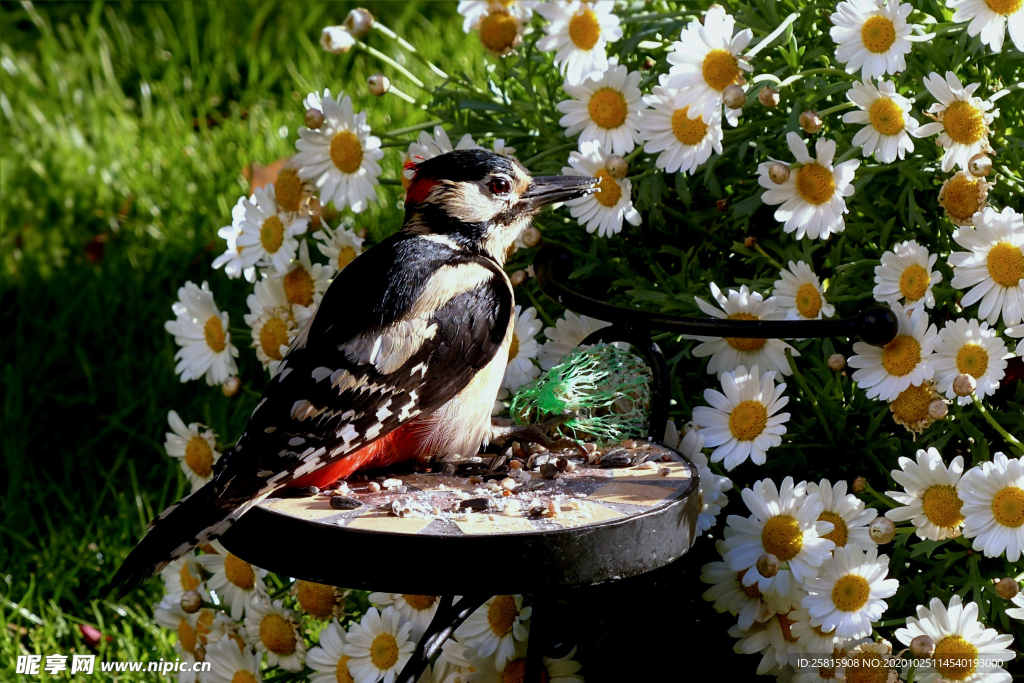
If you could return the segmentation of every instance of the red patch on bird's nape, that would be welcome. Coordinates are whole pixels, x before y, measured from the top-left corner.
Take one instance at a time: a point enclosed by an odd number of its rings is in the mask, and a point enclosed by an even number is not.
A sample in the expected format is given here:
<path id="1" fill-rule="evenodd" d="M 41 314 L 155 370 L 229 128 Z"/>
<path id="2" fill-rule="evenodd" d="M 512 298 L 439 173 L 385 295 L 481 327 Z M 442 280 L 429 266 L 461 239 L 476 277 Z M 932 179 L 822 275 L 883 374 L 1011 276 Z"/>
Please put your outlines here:
<path id="1" fill-rule="evenodd" d="M 424 201 L 438 181 L 436 178 L 423 176 L 418 173 L 418 162 L 410 159 L 402 166 L 406 170 L 412 170 L 414 174 L 410 182 L 406 195 L 406 203 L 418 203 Z M 420 161 L 424 160 L 419 156 Z"/>

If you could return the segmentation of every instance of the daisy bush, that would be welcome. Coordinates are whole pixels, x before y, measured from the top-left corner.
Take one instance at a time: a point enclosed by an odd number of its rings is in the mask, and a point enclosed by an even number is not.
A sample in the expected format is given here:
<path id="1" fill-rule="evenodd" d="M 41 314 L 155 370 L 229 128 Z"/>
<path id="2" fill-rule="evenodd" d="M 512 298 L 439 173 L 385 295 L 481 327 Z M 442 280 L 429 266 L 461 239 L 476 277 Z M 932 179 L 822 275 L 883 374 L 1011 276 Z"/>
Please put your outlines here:
<path id="1" fill-rule="evenodd" d="M 186 283 L 168 305 L 179 379 L 222 388 L 227 398 L 260 393 L 240 380 L 238 364 L 259 363 L 269 380 L 338 272 L 400 222 L 404 193 L 417 163 L 454 149 L 485 148 L 515 158 L 534 174 L 580 174 L 600 179 L 600 191 L 539 217 L 522 235 L 507 267 L 518 301 L 511 351 L 495 415 L 507 411 L 511 397 L 607 322 L 569 312 L 542 298 L 530 263 L 542 241 L 564 245 L 576 256 L 575 286 L 613 302 L 655 312 L 743 320 L 822 320 L 854 315 L 871 305 L 889 305 L 898 321 L 897 336 L 882 348 L 851 338 L 785 340 L 695 337 L 655 332 L 672 372 L 672 416 L 663 440 L 694 461 L 700 472 L 699 544 L 721 556 L 702 568 L 707 608 L 736 618 L 724 638 L 751 657 L 748 670 L 786 680 L 1008 681 L 1024 618 L 1018 580 L 1024 577 L 1024 321 L 1024 91 L 1024 7 L 1019 0 L 694 2 L 459 2 L 465 42 L 480 59 L 425 54 L 361 8 L 323 30 L 319 44 L 330 53 L 364 52 L 381 67 L 365 84 L 328 71 L 315 76 L 297 111 L 303 124 L 282 129 L 295 150 L 226 210 L 207 280 Z M 438 602 L 434 596 L 354 593 L 268 574 L 213 543 L 165 569 L 167 596 L 156 608 L 158 623 L 177 632 L 180 656 L 215 660 L 211 681 L 279 669 L 318 681 L 391 682 L 407 661 Z M 495 596 L 465 623 L 432 666 L 433 680 L 521 681 L 532 606 L 522 596 Z M 171 410 L 166 445 L 195 489 L 207 480 L 224 446 L 207 427 Z M 352 92 L 414 103 L 418 115 L 396 122 L 355 106 Z M 582 681 L 574 652 L 544 662 L 549 681 Z M 861 667 L 794 669 L 797 654 L 863 659 Z M 247 289 L 246 309 L 220 309 L 218 291 Z M 934 666 L 900 667 L 899 656 L 936 657 Z M 1002 660 L 1002 666 L 949 663 L 975 657 Z"/>

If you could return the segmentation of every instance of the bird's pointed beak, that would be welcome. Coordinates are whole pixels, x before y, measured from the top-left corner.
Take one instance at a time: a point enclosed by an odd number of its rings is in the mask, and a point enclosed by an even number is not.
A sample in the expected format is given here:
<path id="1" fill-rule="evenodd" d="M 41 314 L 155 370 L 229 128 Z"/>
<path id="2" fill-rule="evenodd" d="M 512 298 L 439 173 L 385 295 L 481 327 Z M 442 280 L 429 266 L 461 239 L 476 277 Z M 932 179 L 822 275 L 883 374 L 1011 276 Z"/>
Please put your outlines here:
<path id="1" fill-rule="evenodd" d="M 528 189 L 521 198 L 529 203 L 530 208 L 537 209 L 553 203 L 562 202 L 594 193 L 600 182 L 598 179 L 584 176 L 566 175 L 562 176 L 542 176 L 533 178 Z"/>

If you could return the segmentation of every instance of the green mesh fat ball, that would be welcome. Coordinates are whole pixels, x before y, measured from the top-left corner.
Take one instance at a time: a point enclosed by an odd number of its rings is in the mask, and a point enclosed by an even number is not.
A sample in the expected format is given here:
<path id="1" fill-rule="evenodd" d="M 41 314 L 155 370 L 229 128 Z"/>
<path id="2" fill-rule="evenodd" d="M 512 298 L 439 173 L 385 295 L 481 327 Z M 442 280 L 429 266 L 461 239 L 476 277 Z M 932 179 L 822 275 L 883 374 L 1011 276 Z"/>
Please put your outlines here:
<path id="1" fill-rule="evenodd" d="M 576 348 L 564 357 L 558 365 L 517 391 L 511 402 L 511 415 L 518 424 L 536 423 L 572 411 L 577 416 L 560 426 L 563 435 L 605 443 L 643 436 L 646 432 L 650 402 L 651 371 L 641 359 L 629 352 L 608 344 L 599 344 L 585 348 Z"/>

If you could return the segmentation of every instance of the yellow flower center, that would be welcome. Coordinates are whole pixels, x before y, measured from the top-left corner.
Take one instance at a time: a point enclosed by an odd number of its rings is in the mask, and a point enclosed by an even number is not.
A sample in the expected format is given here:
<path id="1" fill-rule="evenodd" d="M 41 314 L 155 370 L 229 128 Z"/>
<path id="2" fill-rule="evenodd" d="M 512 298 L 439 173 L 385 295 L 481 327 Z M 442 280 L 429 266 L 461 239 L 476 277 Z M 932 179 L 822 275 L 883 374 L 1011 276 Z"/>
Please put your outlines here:
<path id="1" fill-rule="evenodd" d="M 402 596 L 404 600 L 413 610 L 424 611 L 432 608 L 437 601 L 437 597 L 432 595 L 403 594 Z"/>
<path id="2" fill-rule="evenodd" d="M 298 211 L 300 206 L 303 195 L 303 184 L 298 175 L 297 170 L 290 168 L 283 168 L 278 174 L 275 184 L 275 194 L 277 203 L 280 209 L 291 212 Z"/>
<path id="3" fill-rule="evenodd" d="M 936 645 L 933 657 L 935 661 L 935 668 L 943 678 L 956 681 L 965 680 L 972 676 L 976 670 L 978 650 L 975 646 L 959 635 L 948 635 L 940 640 Z"/>
<path id="4" fill-rule="evenodd" d="M 488 609 L 487 617 L 491 630 L 496 636 L 501 637 L 509 633 L 512 629 L 518 614 L 518 611 L 514 597 L 509 595 L 503 595 L 495 598 L 492 602 Z"/>
<path id="5" fill-rule="evenodd" d="M 768 417 L 766 407 L 758 401 L 749 400 L 739 403 L 732 411 L 729 418 L 729 427 L 732 434 L 738 441 L 751 441 L 761 434 L 766 426 Z"/>
<path id="6" fill-rule="evenodd" d="M 797 309 L 801 316 L 807 318 L 816 318 L 819 314 L 821 310 L 823 302 L 817 287 L 810 283 L 804 283 L 798 290 L 795 299 Z"/>
<path id="7" fill-rule="evenodd" d="M 837 513 L 830 511 L 824 511 L 819 515 L 818 520 L 833 523 L 833 530 L 822 537 L 833 541 L 836 547 L 843 547 L 847 544 L 848 536 L 848 528 L 843 518 Z"/>
<path id="8" fill-rule="evenodd" d="M 797 642 L 798 638 L 792 635 L 791 627 L 795 620 L 789 618 L 787 614 L 782 614 L 780 613 L 776 615 L 784 640 L 788 642 Z"/>
<path id="9" fill-rule="evenodd" d="M 273 612 L 263 617 L 260 623 L 259 633 L 261 642 L 265 645 L 268 651 L 278 655 L 290 655 L 295 651 L 296 643 L 296 637 L 295 630 L 292 624 L 280 614 Z"/>
<path id="10" fill-rule="evenodd" d="M 985 3 L 991 11 L 1004 16 L 1012 15 L 1021 10 L 1024 5 L 1024 0 L 985 0 Z"/>
<path id="11" fill-rule="evenodd" d="M 845 683 L 888 683 L 890 670 L 884 663 L 884 658 L 872 653 L 858 653 L 845 656 L 850 661 L 845 668 Z"/>
<path id="12" fill-rule="evenodd" d="M 517 25 L 515 19 L 506 11 L 492 11 L 487 14 L 480 23 L 479 27 L 480 39 L 483 45 L 489 50 L 498 54 L 503 54 L 512 48 L 517 36 Z"/>
<path id="13" fill-rule="evenodd" d="M 282 246 L 284 239 L 284 225 L 280 218 L 275 215 L 266 219 L 263 224 L 260 231 L 260 240 L 263 247 L 267 253 L 276 253 Z"/>
<path id="14" fill-rule="evenodd" d="M 953 486 L 935 484 L 926 489 L 922 497 L 922 505 L 923 511 L 928 521 L 941 528 L 950 528 L 958 526 L 965 520 L 961 512 L 962 502 Z"/>
<path id="15" fill-rule="evenodd" d="M 382 633 L 375 637 L 370 646 L 370 656 L 372 664 L 379 670 L 386 671 L 392 668 L 397 663 L 399 655 L 399 647 L 396 638 L 389 633 Z"/>
<path id="16" fill-rule="evenodd" d="M 582 50 L 591 50 L 597 43 L 601 34 L 600 24 L 594 11 L 584 5 L 579 12 L 572 17 L 569 23 L 568 31 L 570 39 L 575 46 Z"/>
<path id="17" fill-rule="evenodd" d="M 336 594 L 333 586 L 301 580 L 297 580 L 296 585 L 296 594 L 298 602 L 304 611 L 314 617 L 324 620 L 332 617 L 336 603 Z"/>
<path id="18" fill-rule="evenodd" d="M 230 683 L 258 683 L 257 678 L 250 672 L 243 670 L 239 670 L 234 673 Z"/>
<path id="19" fill-rule="evenodd" d="M 1005 287 L 1016 287 L 1024 277 L 1024 251 L 1020 247 L 1004 242 L 996 245 L 990 250 L 987 260 L 987 266 L 990 276 L 996 283 Z"/>
<path id="20" fill-rule="evenodd" d="M 854 612 L 862 608 L 868 601 L 870 590 L 869 584 L 864 577 L 852 573 L 839 578 L 834 585 L 831 596 L 834 604 L 839 610 L 847 612 Z"/>
<path id="21" fill-rule="evenodd" d="M 342 655 L 339 659 L 335 671 L 336 683 L 354 683 L 354 680 L 348 668 L 348 662 L 351 658 L 346 655 Z"/>
<path id="22" fill-rule="evenodd" d="M 742 351 L 755 351 L 760 349 L 765 346 L 767 339 L 759 338 L 742 338 L 726 337 L 726 341 L 732 348 Z M 729 315 L 728 319 L 733 320 L 758 320 L 756 315 L 744 312 L 740 312 Z"/>
<path id="23" fill-rule="evenodd" d="M 958 351 L 956 362 L 958 370 L 962 374 L 967 374 L 977 378 L 983 376 L 987 369 L 989 360 L 988 354 L 985 349 L 981 345 L 974 343 L 967 343 Z"/>
<path id="24" fill-rule="evenodd" d="M 197 590 L 201 581 L 198 577 L 192 574 L 188 562 L 184 562 L 179 573 L 179 576 L 183 591 Z"/>
<path id="25" fill-rule="evenodd" d="M 208 609 L 203 609 L 199 614 L 195 629 L 196 634 L 200 643 L 205 646 L 207 642 L 215 616 L 215 612 Z"/>
<path id="26" fill-rule="evenodd" d="M 980 183 L 976 180 L 972 180 L 965 174 L 957 174 L 947 182 L 940 196 L 940 203 L 951 218 L 958 223 L 969 223 L 976 212 L 980 209 L 982 201 Z"/>
<path id="27" fill-rule="evenodd" d="M 508 357 L 509 361 L 513 360 L 517 357 L 519 349 L 519 341 L 517 336 L 513 331 L 512 339 L 510 344 Z"/>
<path id="28" fill-rule="evenodd" d="M 864 46 L 868 51 L 877 54 L 884 53 L 890 49 L 896 40 L 896 30 L 892 20 L 880 15 L 876 15 L 869 18 L 862 26 L 861 35 Z"/>
<path id="29" fill-rule="evenodd" d="M 903 272 L 900 278 L 900 290 L 902 295 L 910 302 L 921 300 L 926 295 L 930 282 L 930 276 L 926 269 L 919 265 L 913 264 L 906 268 Z"/>
<path id="30" fill-rule="evenodd" d="M 598 202 L 602 205 L 610 208 L 615 207 L 621 198 L 622 194 L 622 189 L 616 180 L 605 169 L 601 169 L 595 175 L 600 181 L 599 188 L 599 192 L 593 195 Z"/>
<path id="31" fill-rule="evenodd" d="M 789 515 L 776 515 L 767 520 L 762 531 L 762 544 L 766 552 L 775 556 L 781 562 L 787 562 L 795 557 L 802 550 L 803 535 L 795 518 Z"/>
<path id="32" fill-rule="evenodd" d="M 748 570 L 744 570 L 738 573 L 738 580 L 742 590 L 749 598 L 760 598 L 762 594 L 760 590 L 757 582 L 755 582 L 749 586 L 743 586 L 742 581 L 745 574 Z"/>
<path id="33" fill-rule="evenodd" d="M 981 111 L 967 101 L 953 101 L 946 109 L 943 115 L 942 121 L 945 131 L 954 142 L 965 144 L 972 144 L 980 141 L 985 132 L 985 125 Z"/>
<path id="34" fill-rule="evenodd" d="M 606 129 L 616 129 L 625 122 L 628 112 L 628 106 L 622 93 L 612 87 L 603 87 L 595 92 L 591 97 L 588 104 L 588 111 L 591 119 L 599 126 Z"/>
<path id="35" fill-rule="evenodd" d="M 897 422 L 907 425 L 914 425 L 929 417 L 929 406 L 934 397 L 926 384 L 916 386 L 910 386 L 902 392 L 891 402 L 890 407 Z"/>
<path id="36" fill-rule="evenodd" d="M 679 142 L 685 145 L 695 145 L 703 140 L 707 132 L 707 126 L 700 115 L 694 119 L 689 118 L 688 113 L 688 107 L 685 107 L 674 111 L 671 121 L 672 128 L 674 135 Z"/>
<path id="37" fill-rule="evenodd" d="M 363 149 L 357 136 L 349 131 L 340 131 L 334 135 L 331 141 L 329 153 L 332 160 L 336 167 L 344 173 L 354 173 L 360 169 L 363 158 Z"/>
<path id="38" fill-rule="evenodd" d="M 209 477 L 212 473 L 213 457 L 212 450 L 205 438 L 198 435 L 191 438 L 186 446 L 184 459 L 189 468 L 197 475 L 204 478 Z M 187 566 L 183 568 L 183 576 L 188 573 Z M 187 587 L 186 590 L 192 590 Z"/>
<path id="39" fill-rule="evenodd" d="M 180 621 L 177 629 L 178 641 L 183 650 L 195 656 L 197 643 L 197 635 L 195 631 L 184 617 Z"/>
<path id="40" fill-rule="evenodd" d="M 225 575 L 228 581 L 238 587 L 247 590 L 253 589 L 255 582 L 255 574 L 251 564 L 241 559 L 229 552 L 225 557 L 224 562 L 224 567 Z"/>
<path id="41" fill-rule="evenodd" d="M 817 163 L 812 162 L 803 166 L 798 170 L 796 180 L 796 188 L 799 195 L 807 202 L 814 205 L 820 205 L 829 201 L 835 193 L 836 187 L 833 175 L 829 170 Z"/>
<path id="42" fill-rule="evenodd" d="M 524 683 L 525 665 L 526 661 L 525 658 L 519 658 L 508 662 L 502 671 L 501 676 L 501 683 Z M 542 667 L 540 679 L 541 683 L 548 683 L 549 676 L 545 667 Z"/>
<path id="43" fill-rule="evenodd" d="M 210 349 L 217 353 L 222 352 L 226 346 L 226 334 L 221 320 L 219 316 L 211 316 L 206 322 L 204 326 L 204 334 L 205 340 Z"/>
<path id="44" fill-rule="evenodd" d="M 267 320 L 263 325 L 259 335 L 260 345 L 265 355 L 274 360 L 281 360 L 283 356 L 281 349 L 282 346 L 287 347 L 289 343 L 288 334 L 288 330 L 286 322 L 280 318 L 274 317 Z"/>
<path id="45" fill-rule="evenodd" d="M 286 295 L 290 303 L 304 306 L 308 306 L 312 304 L 314 300 L 315 286 L 314 280 L 310 274 L 303 266 L 299 265 L 288 273 L 284 279 L 284 287 Z"/>
<path id="46" fill-rule="evenodd" d="M 899 335 L 884 347 L 882 358 L 883 367 L 889 375 L 900 377 L 910 374 L 921 361 L 921 345 L 914 337 L 907 335 Z"/>
<path id="47" fill-rule="evenodd" d="M 993 515 L 997 523 L 1005 527 L 1016 528 L 1024 524 L 1024 491 L 1014 486 L 1010 486 L 1001 490 L 994 496 L 991 504 Z"/>
<path id="48" fill-rule="evenodd" d="M 709 87 L 720 92 L 737 81 L 740 74 L 739 63 L 735 56 L 725 49 L 715 49 L 710 51 L 704 59 L 702 67 L 703 78 Z"/>
<path id="49" fill-rule="evenodd" d="M 880 98 L 871 105 L 869 112 L 870 121 L 875 129 L 883 135 L 892 136 L 902 131 L 904 127 L 904 118 L 902 110 L 895 102 L 887 98 Z"/>

